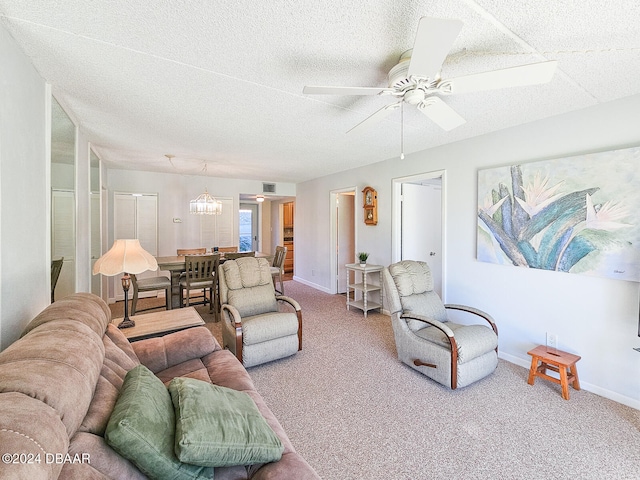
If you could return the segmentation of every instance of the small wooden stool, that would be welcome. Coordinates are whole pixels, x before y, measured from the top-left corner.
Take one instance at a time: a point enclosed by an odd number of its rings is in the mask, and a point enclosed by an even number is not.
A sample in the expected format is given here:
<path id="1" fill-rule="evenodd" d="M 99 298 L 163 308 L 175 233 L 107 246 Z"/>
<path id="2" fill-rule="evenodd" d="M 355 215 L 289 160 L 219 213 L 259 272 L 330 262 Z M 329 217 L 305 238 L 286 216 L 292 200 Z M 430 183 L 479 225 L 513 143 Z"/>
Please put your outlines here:
<path id="1" fill-rule="evenodd" d="M 528 380 L 528 384 L 534 385 L 535 377 L 540 377 L 550 381 L 561 385 L 562 389 L 562 396 L 565 400 L 569 400 L 569 392 L 568 385 L 571 384 L 575 390 L 580 390 L 579 382 L 576 364 L 582 357 L 569 353 L 541 345 L 528 352 L 532 359 Z M 555 378 L 546 374 L 547 368 L 559 373 L 560 378 Z"/>

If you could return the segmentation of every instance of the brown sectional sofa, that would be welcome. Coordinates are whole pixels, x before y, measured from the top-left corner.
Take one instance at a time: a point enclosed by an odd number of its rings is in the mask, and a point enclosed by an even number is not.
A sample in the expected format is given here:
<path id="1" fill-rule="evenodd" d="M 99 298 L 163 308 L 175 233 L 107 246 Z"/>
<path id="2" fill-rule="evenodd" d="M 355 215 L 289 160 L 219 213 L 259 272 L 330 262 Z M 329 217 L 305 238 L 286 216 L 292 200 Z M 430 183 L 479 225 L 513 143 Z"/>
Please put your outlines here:
<path id="1" fill-rule="evenodd" d="M 294 449 L 282 427 L 257 392 L 245 369 L 230 352 L 222 349 L 207 328 L 198 327 L 130 344 L 119 329 L 110 324 L 110 310 L 103 300 L 92 294 L 78 293 L 52 304 L 29 323 L 20 339 L 0 353 L 0 452 L 3 456 L 0 465 L 0 478 L 23 479 L 59 478 L 64 479 L 139 479 L 145 477 L 133 464 L 115 452 L 104 440 L 104 431 L 127 371 L 142 362 L 166 384 L 175 376 L 187 376 L 244 392 L 251 396 L 260 411 L 284 445 L 284 454 L 278 462 L 259 465 L 216 468 L 214 474 L 215 480 L 264 479 L 319 479 L 318 475 Z"/>

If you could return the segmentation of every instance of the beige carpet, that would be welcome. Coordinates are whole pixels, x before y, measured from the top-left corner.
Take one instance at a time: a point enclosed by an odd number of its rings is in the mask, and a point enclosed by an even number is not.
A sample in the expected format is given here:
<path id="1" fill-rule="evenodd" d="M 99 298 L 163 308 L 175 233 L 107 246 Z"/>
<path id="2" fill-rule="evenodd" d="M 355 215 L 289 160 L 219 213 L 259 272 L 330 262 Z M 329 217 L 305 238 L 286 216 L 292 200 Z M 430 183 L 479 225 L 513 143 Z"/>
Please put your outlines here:
<path id="1" fill-rule="evenodd" d="M 527 384 L 528 370 L 502 360 L 492 376 L 465 388 L 451 392 L 398 362 L 389 317 L 371 313 L 366 320 L 359 310 L 346 311 L 344 296 L 325 294 L 291 280 L 285 284 L 286 293 L 299 301 L 303 309 L 303 350 L 292 357 L 248 369 L 257 389 L 283 425 L 296 448 L 325 480 L 367 479 L 405 480 L 450 478 L 457 479 L 640 479 L 640 412 L 586 391 L 570 390 L 571 400 L 561 399 L 559 386 L 539 379 L 533 387 Z M 218 325 L 207 323 L 215 335 Z"/>

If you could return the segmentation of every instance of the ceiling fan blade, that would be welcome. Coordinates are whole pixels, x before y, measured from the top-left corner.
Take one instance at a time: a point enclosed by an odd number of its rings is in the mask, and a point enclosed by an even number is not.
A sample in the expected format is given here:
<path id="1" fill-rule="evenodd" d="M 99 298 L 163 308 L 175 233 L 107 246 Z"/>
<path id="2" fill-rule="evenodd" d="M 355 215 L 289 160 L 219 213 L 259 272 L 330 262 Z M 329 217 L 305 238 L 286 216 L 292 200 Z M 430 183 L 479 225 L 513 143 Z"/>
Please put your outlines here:
<path id="1" fill-rule="evenodd" d="M 514 67 L 459 77 L 447 80 L 441 84 L 450 84 L 450 94 L 466 93 L 511 87 L 548 83 L 552 79 L 557 65 L 557 61 L 542 62 Z"/>
<path id="2" fill-rule="evenodd" d="M 387 105 L 383 107 L 349 130 L 345 133 L 351 133 L 355 131 L 363 131 L 373 126 L 386 117 L 395 110 L 400 107 L 402 102 L 398 102 Z"/>
<path id="3" fill-rule="evenodd" d="M 302 89 L 304 94 L 315 94 L 338 95 L 377 95 L 389 89 L 381 87 L 341 87 L 319 86 L 306 86 Z"/>
<path id="4" fill-rule="evenodd" d="M 408 76 L 416 76 L 433 78 L 439 71 L 463 25 L 462 21 L 455 19 L 445 19 L 426 17 L 422 17 L 419 22 L 410 62 L 408 69 Z"/>
<path id="5" fill-rule="evenodd" d="M 443 129 L 449 131 L 465 123 L 467 121 L 454 110 L 437 96 L 431 96 L 426 99 L 422 103 L 418 105 L 418 110 L 429 118 Z"/>

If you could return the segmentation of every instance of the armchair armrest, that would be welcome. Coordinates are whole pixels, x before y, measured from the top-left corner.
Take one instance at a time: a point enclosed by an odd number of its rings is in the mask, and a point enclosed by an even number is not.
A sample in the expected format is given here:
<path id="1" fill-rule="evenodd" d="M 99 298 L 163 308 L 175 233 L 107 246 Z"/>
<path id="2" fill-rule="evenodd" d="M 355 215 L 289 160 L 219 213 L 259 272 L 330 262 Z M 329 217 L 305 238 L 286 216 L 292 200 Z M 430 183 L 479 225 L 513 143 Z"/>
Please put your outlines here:
<path id="1" fill-rule="evenodd" d="M 415 314 L 406 313 L 401 315 L 401 318 L 406 319 L 407 318 L 424 322 L 429 324 L 441 330 L 447 337 L 450 343 L 451 351 L 451 388 L 453 389 L 457 388 L 457 372 L 458 350 L 457 343 L 454 336 L 454 332 L 445 324 L 437 320 Z M 435 365 L 423 362 L 422 360 L 417 359 L 413 361 L 415 366 L 424 366 L 432 368 L 436 368 Z"/>
<path id="2" fill-rule="evenodd" d="M 282 295 L 276 295 L 276 300 L 278 301 L 282 301 L 288 303 L 297 311 L 301 311 L 301 307 L 298 302 L 290 297 Z"/>
<path id="3" fill-rule="evenodd" d="M 464 311 L 478 316 L 482 318 L 489 323 L 495 334 L 498 335 L 498 330 L 494 320 L 492 316 L 485 312 L 481 310 L 476 308 L 463 305 L 455 304 L 445 304 L 445 308 L 447 309 Z"/>
<path id="4" fill-rule="evenodd" d="M 243 364 L 243 336 L 241 318 L 239 311 L 233 305 L 227 304 L 222 304 L 221 310 L 223 321 L 227 321 L 225 317 L 228 317 L 231 326 L 235 331 L 235 354 L 237 359 Z M 226 310 L 227 315 L 223 315 Z"/>
<path id="5" fill-rule="evenodd" d="M 227 311 L 229 315 L 229 317 L 234 326 L 239 326 L 241 329 L 241 317 L 239 312 L 235 306 L 228 304 L 223 304 L 221 307 L 221 312 Z"/>
<path id="6" fill-rule="evenodd" d="M 302 350 L 302 316 L 301 307 L 297 301 L 289 297 L 282 295 L 276 295 L 276 300 L 285 302 L 291 305 L 295 309 L 298 321 L 298 342 L 299 340 L 298 351 Z"/>

